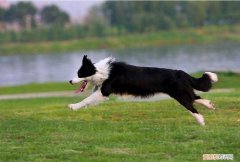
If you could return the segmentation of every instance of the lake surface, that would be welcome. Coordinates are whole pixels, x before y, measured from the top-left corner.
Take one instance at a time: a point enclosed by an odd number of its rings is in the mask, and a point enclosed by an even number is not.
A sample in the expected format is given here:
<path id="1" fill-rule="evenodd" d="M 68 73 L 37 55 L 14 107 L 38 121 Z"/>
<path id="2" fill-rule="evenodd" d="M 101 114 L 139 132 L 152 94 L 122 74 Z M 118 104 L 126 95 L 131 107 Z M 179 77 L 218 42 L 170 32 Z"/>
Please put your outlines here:
<path id="1" fill-rule="evenodd" d="M 114 57 L 118 60 L 127 62 L 131 64 L 143 66 L 154 66 L 164 68 L 180 69 L 190 73 L 201 71 L 218 71 L 222 70 L 227 71 L 240 71 L 240 44 L 228 43 L 221 43 L 223 44 L 203 45 L 190 45 L 168 46 L 164 46 L 153 48 L 145 48 L 112 50 L 82 51 L 70 53 L 45 54 L 23 55 L 0 55 L 0 86 L 17 85 L 37 82 L 35 83 L 62 81 L 69 81 L 76 73 L 81 64 L 82 56 L 86 54 L 95 62 L 108 56 Z"/>

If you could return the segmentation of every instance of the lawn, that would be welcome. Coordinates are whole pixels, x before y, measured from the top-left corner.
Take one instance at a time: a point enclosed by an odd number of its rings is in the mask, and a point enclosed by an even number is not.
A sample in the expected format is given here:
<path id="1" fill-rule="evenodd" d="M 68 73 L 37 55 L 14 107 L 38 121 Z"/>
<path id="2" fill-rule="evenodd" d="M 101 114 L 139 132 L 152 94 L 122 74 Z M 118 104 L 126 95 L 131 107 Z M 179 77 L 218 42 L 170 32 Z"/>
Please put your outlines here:
<path id="1" fill-rule="evenodd" d="M 234 154 L 234 161 L 240 161 L 240 142 L 239 138 L 240 134 L 240 84 L 237 84 L 240 78 L 240 74 L 228 73 L 220 73 L 220 81 L 214 88 L 232 89 L 231 91 L 223 92 L 204 93 L 202 96 L 213 101 L 216 105 L 216 110 L 210 110 L 198 105 L 195 106 L 205 117 L 206 127 L 199 126 L 192 116 L 174 100 L 167 100 L 152 102 L 123 102 L 114 98 L 102 104 L 77 111 L 71 111 L 67 109 L 67 104 L 76 102 L 84 98 L 81 96 L 72 98 L 68 97 L 60 97 L 12 100 L 0 100 L 0 161 L 109 161 L 174 161 L 179 162 L 184 161 L 202 161 L 202 154 Z M 21 89 L 20 86 L 15 89 Z"/>

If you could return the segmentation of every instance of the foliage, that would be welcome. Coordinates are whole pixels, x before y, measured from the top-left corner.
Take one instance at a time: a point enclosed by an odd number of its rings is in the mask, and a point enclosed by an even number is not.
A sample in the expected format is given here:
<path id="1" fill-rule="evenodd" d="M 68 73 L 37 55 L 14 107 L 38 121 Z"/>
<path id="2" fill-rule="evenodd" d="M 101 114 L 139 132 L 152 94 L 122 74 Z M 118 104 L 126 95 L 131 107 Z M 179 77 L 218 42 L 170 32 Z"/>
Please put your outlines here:
<path id="1" fill-rule="evenodd" d="M 108 22 L 107 21 L 103 15 L 99 7 L 95 6 L 96 7 L 91 8 L 86 18 L 85 19 L 85 29 L 89 32 L 89 36 L 92 36 L 101 37 L 106 35 L 108 26 Z"/>
<path id="2" fill-rule="evenodd" d="M 41 21 L 45 24 L 50 25 L 64 25 L 69 22 L 69 16 L 66 12 L 62 11 L 56 6 L 54 5 L 46 6 L 41 10 L 40 14 L 41 20 L 36 20 L 35 18 L 37 17 L 38 11 L 36 7 L 30 2 L 20 1 L 20 2 L 12 4 L 9 9 L 6 10 L 6 11 L 0 8 L 0 21 L 7 23 L 5 22 L 11 23 L 16 22 L 20 24 L 23 29 L 28 29 L 30 25 L 30 27 L 35 27 L 36 25 L 36 21 Z"/>
<path id="3" fill-rule="evenodd" d="M 6 11 L 0 7 L 0 22 L 4 21 L 5 15 L 5 13 Z"/>
<path id="4" fill-rule="evenodd" d="M 26 26 L 27 16 L 30 16 L 30 19 L 34 20 L 33 19 L 37 11 L 35 7 L 32 3 L 28 2 L 19 2 L 16 4 L 11 5 L 9 9 L 6 11 L 5 16 L 5 20 L 11 22 L 15 21 L 19 22 L 22 26 Z"/>
<path id="5" fill-rule="evenodd" d="M 48 25 L 63 25 L 70 21 L 68 14 L 65 12 L 60 10 L 57 6 L 53 5 L 50 6 L 47 6 L 42 9 L 40 14 L 41 16 L 41 18 L 43 22 L 44 23 Z"/>
<path id="6" fill-rule="evenodd" d="M 63 41 L 73 39 L 82 39 L 88 37 L 103 37 L 134 33 L 143 33 L 175 29 L 183 29 L 195 27 L 196 28 L 215 25 L 232 25 L 240 23 L 240 1 L 203 1 L 199 2 L 193 1 L 104 1 L 101 7 L 93 7 L 89 12 L 85 19 L 84 24 L 72 24 L 65 25 L 70 21 L 68 14 L 61 10 L 55 5 L 46 6 L 40 11 L 40 15 L 36 16 L 36 10 L 30 2 L 20 2 L 11 5 L 11 7 L 6 11 L 0 9 L 0 21 L 4 20 L 21 22 L 23 29 L 19 32 L 7 31 L 9 32 L 0 32 L 0 43 L 25 42 L 56 41 L 56 40 Z M 26 15 L 31 15 L 32 19 L 35 17 L 39 18 L 36 22 L 32 20 L 32 27 L 36 27 L 36 29 L 28 30 L 26 32 Z"/>
<path id="7" fill-rule="evenodd" d="M 212 24 L 232 24 L 240 22 L 240 9 L 240 2 L 238 1 L 233 2 L 225 1 L 204 1 L 200 2 L 192 1 L 105 1 L 102 7 L 102 11 L 112 26 L 115 26 L 122 30 L 124 29 L 131 32 L 132 31 L 139 32 L 148 31 L 150 27 L 152 30 L 167 29 L 175 27 L 179 28 L 186 27 L 197 27 Z"/>

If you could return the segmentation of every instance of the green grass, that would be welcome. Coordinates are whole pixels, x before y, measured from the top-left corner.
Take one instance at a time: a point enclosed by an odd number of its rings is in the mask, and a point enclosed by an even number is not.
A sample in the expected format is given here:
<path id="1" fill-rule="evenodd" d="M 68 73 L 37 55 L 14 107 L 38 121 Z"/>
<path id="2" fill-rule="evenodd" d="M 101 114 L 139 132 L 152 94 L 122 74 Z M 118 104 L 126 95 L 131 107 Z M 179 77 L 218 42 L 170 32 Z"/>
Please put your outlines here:
<path id="1" fill-rule="evenodd" d="M 238 73 L 228 72 L 224 72 L 226 73 L 219 73 L 219 80 L 220 80 L 216 85 L 216 87 L 221 88 L 233 88 L 240 89 L 240 74 Z"/>
<path id="2" fill-rule="evenodd" d="M 229 41 L 240 42 L 240 31 L 239 29 L 240 25 L 236 25 L 232 26 L 209 26 L 201 28 L 195 28 L 197 29 L 190 28 L 182 30 L 171 30 L 140 34 L 127 34 L 119 36 L 113 36 L 101 38 L 87 38 L 83 39 L 53 42 L 13 43 L 3 44 L 0 45 L 0 54 L 33 53 L 65 52 L 74 51 L 91 50 L 98 49 L 121 48 L 146 47 L 160 46 L 163 45 L 186 44 L 196 44 L 211 43 L 225 41 Z"/>
<path id="3" fill-rule="evenodd" d="M 31 93 L 46 92 L 59 91 L 63 91 L 72 90 L 76 89 L 76 86 L 72 86 L 67 82 L 58 82 L 54 83 L 35 83 L 23 85 L 17 86 L 12 86 L 0 87 L 0 95 L 7 94 L 14 94 Z"/>
<path id="4" fill-rule="evenodd" d="M 233 88 L 234 91 L 226 93 L 205 93 L 201 95 L 211 100 L 216 104 L 217 110 L 210 110 L 198 105 L 195 106 L 205 118 L 206 126 L 204 127 L 199 126 L 192 116 L 181 106 L 175 100 L 168 100 L 153 102 L 123 102 L 112 99 L 102 104 L 77 111 L 71 111 L 67 109 L 67 104 L 77 102 L 83 98 L 83 96 L 71 98 L 63 97 L 31 99 L 13 100 L 0 100 L 0 161 L 108 161 L 174 161 L 178 162 L 193 161 L 202 161 L 202 154 L 206 153 L 211 154 L 234 154 L 234 161 L 240 161 L 240 142 L 239 138 L 240 132 L 239 126 L 240 122 L 240 92 L 239 85 L 233 84 L 239 80 L 239 74 L 225 73 L 221 73 L 221 80 L 226 82 L 224 84 L 220 82 L 216 87 L 227 88 Z"/>

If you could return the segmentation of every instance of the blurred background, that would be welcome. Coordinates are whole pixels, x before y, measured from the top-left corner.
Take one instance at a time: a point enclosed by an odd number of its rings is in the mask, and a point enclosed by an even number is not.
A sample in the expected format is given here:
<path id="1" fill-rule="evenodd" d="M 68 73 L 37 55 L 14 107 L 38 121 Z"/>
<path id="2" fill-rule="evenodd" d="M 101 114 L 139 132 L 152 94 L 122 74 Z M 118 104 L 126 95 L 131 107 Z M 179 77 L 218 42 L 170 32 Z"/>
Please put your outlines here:
<path id="1" fill-rule="evenodd" d="M 180 69 L 192 73 L 203 71 L 240 71 L 240 2 L 236 1 L 148 1 L 107 1 L 103 0 L 95 1 L 57 1 L 52 0 L 44 1 L 20 1 L 0 0 L 0 86 L 20 85 L 30 83 L 57 82 L 67 81 L 72 78 L 81 64 L 82 56 L 86 54 L 95 62 L 108 56 L 112 56 L 122 61 L 141 66 L 154 66 L 158 67 Z"/>

